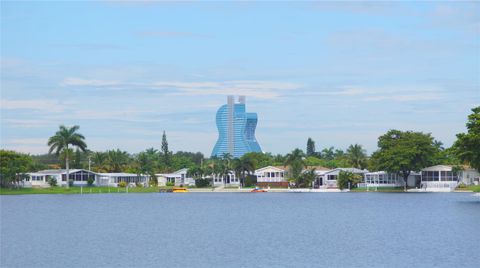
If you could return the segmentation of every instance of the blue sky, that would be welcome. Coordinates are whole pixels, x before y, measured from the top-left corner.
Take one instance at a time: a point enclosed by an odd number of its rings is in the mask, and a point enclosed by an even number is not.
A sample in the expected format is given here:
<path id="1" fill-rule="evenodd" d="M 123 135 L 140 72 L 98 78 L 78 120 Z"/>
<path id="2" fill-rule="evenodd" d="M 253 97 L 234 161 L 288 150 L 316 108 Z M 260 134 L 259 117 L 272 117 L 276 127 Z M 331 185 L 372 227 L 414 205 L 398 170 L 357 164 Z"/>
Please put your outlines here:
<path id="1" fill-rule="evenodd" d="M 90 149 L 100 151 L 117 148 L 135 153 L 150 147 L 160 148 L 162 131 L 167 132 L 171 150 L 200 151 L 209 156 L 217 137 L 214 112 L 225 102 L 228 94 L 247 95 L 247 111 L 258 113 L 257 139 L 265 152 L 286 153 L 297 147 L 304 149 L 309 136 L 316 141 L 317 149 L 332 146 L 343 149 L 353 143 L 361 143 L 371 154 L 376 148 L 377 137 L 390 129 L 411 130 L 428 132 L 449 147 L 455 139 L 455 134 L 465 131 L 466 118 L 472 108 L 480 104 L 480 2 L 264 2 L 260 3 L 186 2 L 161 3 L 152 1 L 132 2 L 12 2 L 1 1 L 1 147 L 34 154 L 48 152 L 47 139 L 54 134 L 60 124 L 79 125 Z"/>

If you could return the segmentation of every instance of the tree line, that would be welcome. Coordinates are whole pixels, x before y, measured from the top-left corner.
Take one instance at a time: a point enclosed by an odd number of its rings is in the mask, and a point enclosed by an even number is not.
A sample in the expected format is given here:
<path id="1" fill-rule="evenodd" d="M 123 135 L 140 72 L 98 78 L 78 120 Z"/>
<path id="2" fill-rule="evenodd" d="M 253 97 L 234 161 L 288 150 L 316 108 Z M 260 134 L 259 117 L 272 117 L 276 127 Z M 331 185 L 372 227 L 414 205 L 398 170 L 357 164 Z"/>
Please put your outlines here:
<path id="1" fill-rule="evenodd" d="M 429 133 L 410 131 L 391 130 L 378 138 L 377 150 L 369 156 L 361 144 L 352 144 L 345 150 L 332 147 L 327 147 L 317 151 L 314 140 L 308 137 L 305 151 L 298 148 L 287 154 L 255 153 L 248 153 L 239 158 L 233 158 L 227 154 L 217 157 L 207 158 L 201 153 L 179 151 L 175 153 L 169 150 L 166 133 L 163 132 L 160 150 L 149 148 L 137 154 L 130 154 L 119 149 L 96 152 L 88 150 L 84 136 L 78 133 L 79 126 L 67 127 L 63 126 L 47 141 L 50 147 L 49 154 L 39 155 L 29 155 L 0 149 L 1 168 L 0 172 L 1 186 L 6 187 L 22 179 L 18 174 L 50 168 L 77 168 L 90 169 L 96 172 L 123 172 L 149 175 L 155 179 L 155 174 L 172 172 L 186 167 L 190 176 L 200 179 L 206 176 L 222 177 L 233 171 L 243 184 L 249 184 L 253 181 L 247 181 L 256 169 L 268 166 L 281 166 L 288 167 L 289 179 L 298 186 L 308 186 L 314 180 L 314 167 L 319 166 L 328 168 L 353 167 L 361 169 L 380 170 L 398 174 L 406 180 L 411 171 L 418 171 L 427 166 L 439 164 L 458 165 L 466 164 L 480 171 L 480 106 L 472 109 L 467 121 L 467 133 L 457 134 L 457 140 L 450 148 L 446 148 Z"/>

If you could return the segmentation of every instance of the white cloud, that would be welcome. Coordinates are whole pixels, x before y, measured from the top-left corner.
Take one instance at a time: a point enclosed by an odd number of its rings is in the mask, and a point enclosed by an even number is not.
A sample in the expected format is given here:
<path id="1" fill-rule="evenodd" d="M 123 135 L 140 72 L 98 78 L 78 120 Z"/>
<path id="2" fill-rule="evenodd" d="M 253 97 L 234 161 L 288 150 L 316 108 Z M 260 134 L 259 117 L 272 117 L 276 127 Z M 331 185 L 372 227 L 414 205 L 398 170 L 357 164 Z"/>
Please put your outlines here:
<path id="1" fill-rule="evenodd" d="M 392 95 L 378 96 L 374 96 L 363 98 L 364 101 L 392 101 L 403 102 L 418 101 L 422 101 L 437 100 L 442 99 L 442 96 L 438 94 L 432 93 L 421 93 L 417 94 L 398 94 Z"/>
<path id="2" fill-rule="evenodd" d="M 66 105 L 56 100 L 49 100 L 45 99 L 39 100 L 15 100 L 1 99 L 1 108 L 6 110 L 15 109 L 22 109 L 42 111 L 49 112 L 61 112 L 66 109 Z"/>
<path id="3" fill-rule="evenodd" d="M 65 78 L 61 83 L 62 86 L 93 86 L 97 87 L 116 86 L 121 85 L 121 81 L 103 80 L 90 79 L 74 78 Z"/>
<path id="4" fill-rule="evenodd" d="M 95 87 L 100 87 L 112 89 L 136 89 L 140 88 L 147 89 L 162 89 L 175 90 L 175 92 L 167 94 L 173 95 L 188 96 L 213 95 L 244 95 L 264 99 L 270 99 L 279 97 L 283 91 L 293 90 L 301 88 L 302 85 L 288 82 L 252 80 L 236 80 L 219 82 L 205 81 L 157 81 L 146 83 L 125 83 L 120 81 L 77 78 L 66 78 L 60 84 L 64 86 Z"/>

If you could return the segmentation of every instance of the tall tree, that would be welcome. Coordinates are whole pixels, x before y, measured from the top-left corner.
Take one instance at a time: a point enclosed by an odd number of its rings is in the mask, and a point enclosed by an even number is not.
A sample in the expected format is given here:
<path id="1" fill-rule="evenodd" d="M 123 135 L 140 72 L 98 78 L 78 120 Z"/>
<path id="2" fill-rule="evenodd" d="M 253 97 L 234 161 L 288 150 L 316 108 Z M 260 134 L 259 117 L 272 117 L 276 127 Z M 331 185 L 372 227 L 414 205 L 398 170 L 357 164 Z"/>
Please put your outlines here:
<path id="1" fill-rule="evenodd" d="M 372 158 L 375 169 L 387 171 L 387 172 L 400 174 L 403 178 L 405 183 L 405 187 L 407 187 L 407 181 L 411 171 L 419 171 L 423 168 L 432 164 L 434 160 L 435 156 L 439 149 L 433 137 L 429 134 L 425 134 L 421 132 L 391 130 L 379 137 L 378 142 L 379 149 L 373 153 Z"/>
<path id="2" fill-rule="evenodd" d="M 357 144 L 355 144 L 349 146 L 346 153 L 346 157 L 348 161 L 353 167 L 361 169 L 365 168 L 367 164 L 366 161 L 367 158 L 365 149 L 363 149 L 361 145 Z"/>
<path id="3" fill-rule="evenodd" d="M 294 149 L 291 153 L 287 154 L 285 163 L 284 164 L 285 166 L 289 166 L 289 174 L 291 179 L 297 180 L 301 174 L 303 169 L 305 166 L 305 155 L 303 151 L 297 148 L 298 149 Z"/>
<path id="4" fill-rule="evenodd" d="M 162 154 L 163 161 L 167 168 L 170 166 L 170 153 L 168 145 L 167 137 L 165 131 L 163 131 L 162 140 L 161 150 Z"/>
<path id="5" fill-rule="evenodd" d="M 85 137 L 81 134 L 77 132 L 80 127 L 76 125 L 70 128 L 63 125 L 61 125 L 55 135 L 49 138 L 48 142 L 48 146 L 50 146 L 49 153 L 55 152 L 56 155 L 58 155 L 63 151 L 65 152 L 66 174 L 66 187 L 69 188 L 69 146 L 76 147 L 85 152 L 87 146 L 85 142 Z"/>
<path id="6" fill-rule="evenodd" d="M 28 155 L 11 151 L 3 150 L 3 148 L 0 152 L 0 187 L 12 187 L 17 186 L 21 179 L 23 179 L 23 176 L 18 176 L 29 171 L 29 170 L 33 164 L 32 158 Z"/>
<path id="7" fill-rule="evenodd" d="M 468 116 L 467 127 L 467 133 L 463 133 L 457 134 L 457 140 L 454 144 L 454 149 L 455 153 L 460 160 L 465 162 L 475 169 L 480 170 L 480 106 L 471 109 L 473 113 Z"/>
<path id="8" fill-rule="evenodd" d="M 307 157 L 314 156 L 315 156 L 315 142 L 309 137 L 307 141 L 306 153 Z"/>

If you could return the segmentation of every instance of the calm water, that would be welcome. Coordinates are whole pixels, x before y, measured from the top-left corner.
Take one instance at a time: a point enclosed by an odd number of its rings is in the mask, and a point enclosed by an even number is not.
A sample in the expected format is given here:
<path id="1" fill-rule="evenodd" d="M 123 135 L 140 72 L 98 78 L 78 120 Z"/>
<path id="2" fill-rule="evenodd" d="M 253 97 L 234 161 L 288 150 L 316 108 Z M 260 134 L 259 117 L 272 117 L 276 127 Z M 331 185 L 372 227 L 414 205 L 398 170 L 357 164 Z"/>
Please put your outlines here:
<path id="1" fill-rule="evenodd" d="M 355 193 L 321 193 L 307 194 L 281 193 L 251 194 L 193 193 L 187 194 L 38 195 L 1 196 L 1 267 L 8 267 L 375 267 L 478 267 L 480 250 L 479 230 L 480 226 L 480 199 L 467 194 L 453 193 L 409 194 Z"/>

